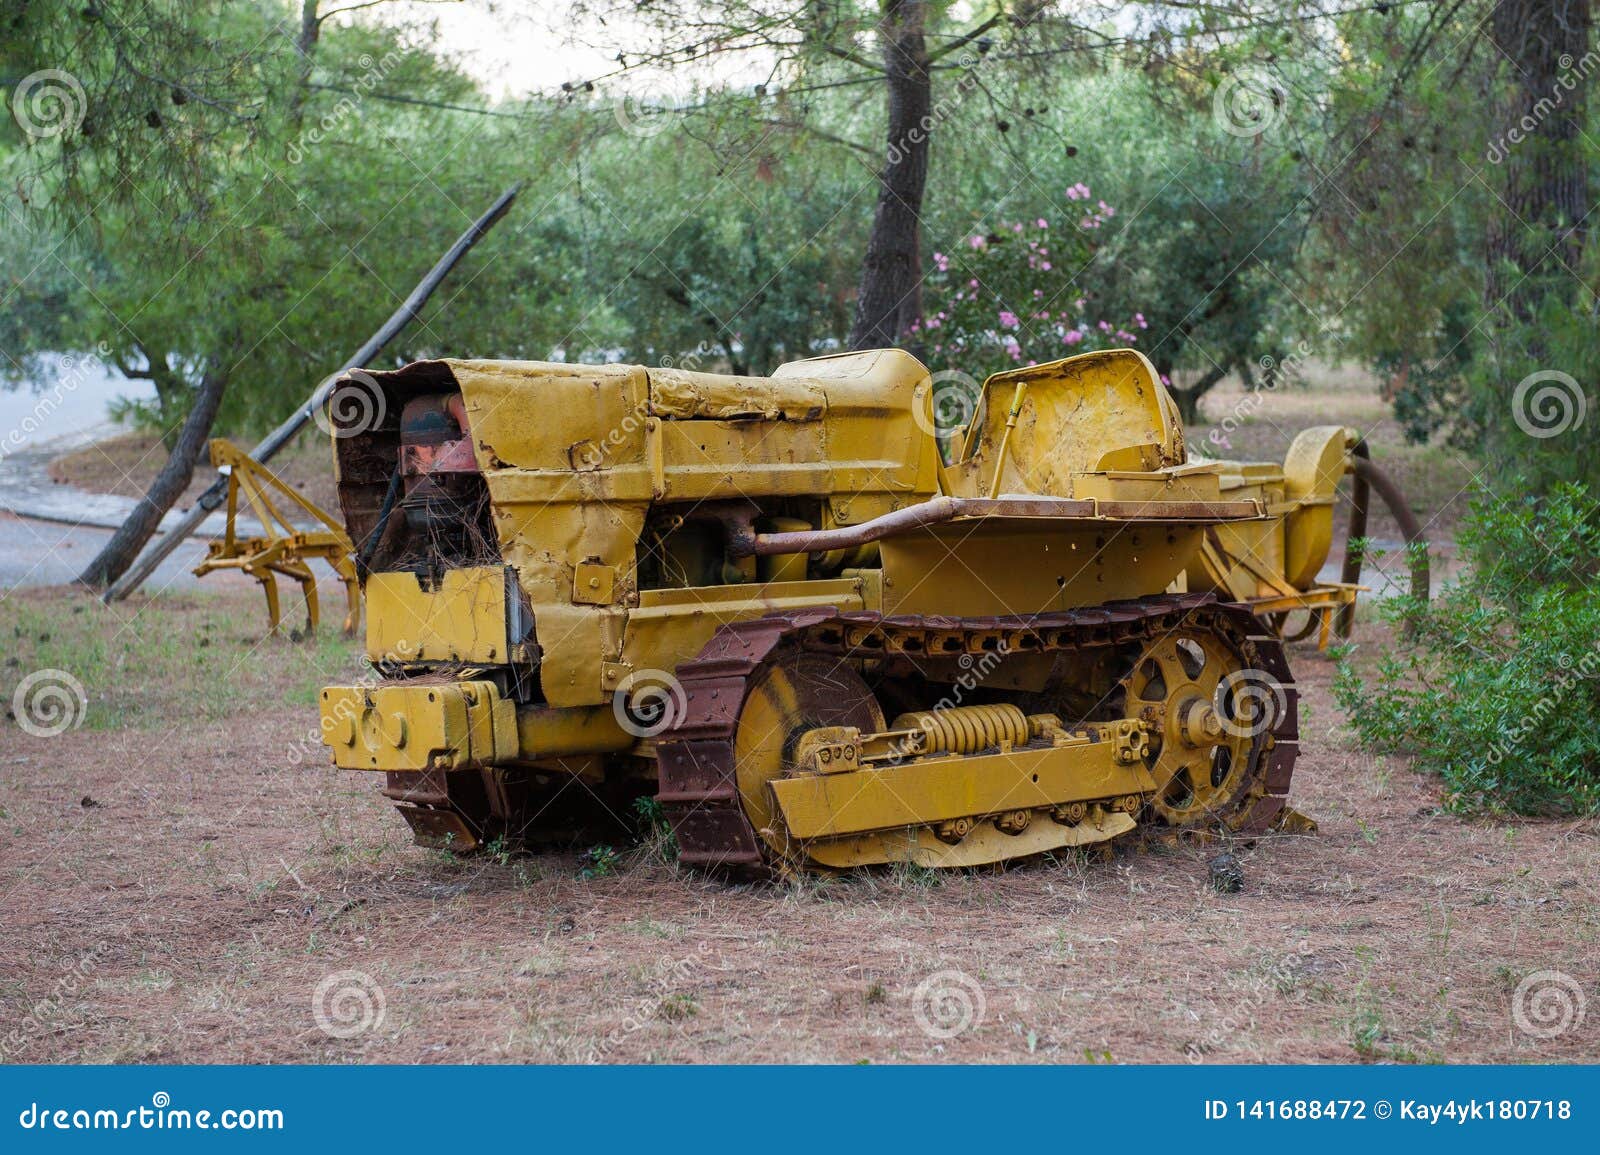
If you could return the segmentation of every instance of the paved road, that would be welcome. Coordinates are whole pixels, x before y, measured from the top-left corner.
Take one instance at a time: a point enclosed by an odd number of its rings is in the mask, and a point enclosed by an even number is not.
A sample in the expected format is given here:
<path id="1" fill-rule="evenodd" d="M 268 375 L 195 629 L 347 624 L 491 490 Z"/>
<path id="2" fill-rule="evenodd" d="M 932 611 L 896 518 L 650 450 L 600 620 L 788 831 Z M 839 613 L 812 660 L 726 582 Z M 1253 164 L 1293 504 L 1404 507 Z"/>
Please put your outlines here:
<path id="1" fill-rule="evenodd" d="M 0 511 L 0 589 L 28 586 L 65 584 L 71 582 L 111 536 L 111 531 L 93 527 L 82 527 L 17 517 Z M 143 589 L 148 593 L 165 588 L 191 588 L 199 582 L 190 571 L 206 553 L 205 539 L 193 538 L 188 541 L 161 565 Z"/>
<path id="2" fill-rule="evenodd" d="M 117 432 L 114 426 L 99 425 L 0 455 L 0 589 L 28 585 L 44 585 L 69 583 L 123 522 L 136 504 L 133 498 L 87 492 L 53 482 L 48 473 L 49 462 L 71 448 Z M 158 568 L 144 588 L 149 591 L 193 585 L 197 579 L 189 572 L 206 553 L 206 542 L 223 534 L 226 518 L 219 511 L 206 519 L 192 537 Z M 260 523 L 244 514 L 238 520 L 239 532 L 246 537 L 261 534 Z M 161 525 L 170 526 L 182 516 L 181 512 L 168 512 Z M 208 464 L 204 475 L 213 475 Z"/>

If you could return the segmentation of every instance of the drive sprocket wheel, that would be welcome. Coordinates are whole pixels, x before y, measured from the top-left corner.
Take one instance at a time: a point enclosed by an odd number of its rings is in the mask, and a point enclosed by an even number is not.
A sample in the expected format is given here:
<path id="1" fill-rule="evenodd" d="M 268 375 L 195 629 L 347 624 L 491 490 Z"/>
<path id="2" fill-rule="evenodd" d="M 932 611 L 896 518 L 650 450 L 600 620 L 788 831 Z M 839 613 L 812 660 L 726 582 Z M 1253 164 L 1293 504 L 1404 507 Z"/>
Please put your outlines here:
<path id="1" fill-rule="evenodd" d="M 798 867 L 803 856 L 790 842 L 780 822 L 774 820 L 768 783 L 794 767 L 797 742 L 811 728 L 847 725 L 868 733 L 885 729 L 885 715 L 871 691 L 850 663 L 836 656 L 785 649 L 771 655 L 755 673 L 738 717 L 733 741 L 739 802 L 747 819 L 776 860 Z"/>
<path id="2" fill-rule="evenodd" d="M 1257 668 L 1250 643 L 1200 623 L 1188 623 L 1155 640 L 1141 654 L 1123 684 L 1128 712 L 1136 711 L 1160 725 L 1160 736 L 1147 759 L 1157 787 L 1149 807 L 1166 826 L 1190 829 L 1220 826 L 1238 830 L 1265 789 L 1262 755 L 1280 704 L 1275 701 L 1276 683 Z"/>

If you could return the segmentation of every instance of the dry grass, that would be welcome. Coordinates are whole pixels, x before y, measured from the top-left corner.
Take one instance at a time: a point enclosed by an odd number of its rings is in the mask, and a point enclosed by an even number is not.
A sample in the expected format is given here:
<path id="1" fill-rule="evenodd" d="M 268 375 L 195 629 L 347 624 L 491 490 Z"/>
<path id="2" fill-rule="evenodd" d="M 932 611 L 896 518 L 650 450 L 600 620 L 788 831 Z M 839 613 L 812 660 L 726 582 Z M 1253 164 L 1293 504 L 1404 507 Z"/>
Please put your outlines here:
<path id="1" fill-rule="evenodd" d="M 1073 859 L 961 876 L 890 870 L 788 885 L 731 887 L 678 871 L 642 850 L 627 850 L 615 875 L 580 881 L 578 853 L 465 861 L 416 848 L 371 779 L 301 755 L 316 718 L 305 687 L 348 668 L 353 652 L 341 643 L 256 642 L 261 609 L 245 592 L 106 610 L 77 594 L 38 594 L 0 599 L 0 693 L 41 664 L 74 668 L 90 692 L 85 726 L 45 740 L 0 720 L 0 926 L 0 1042 L 10 1061 L 874 1061 L 1578 1061 L 1600 1052 L 1600 1017 L 1544 1042 L 1514 1029 L 1511 992 L 1528 972 L 1559 968 L 1593 989 L 1600 948 L 1600 823 L 1468 821 L 1438 812 L 1436 787 L 1398 762 L 1357 753 L 1328 690 L 1332 663 L 1302 648 L 1292 655 L 1305 692 L 1295 803 L 1323 824 L 1317 837 L 1274 837 L 1242 849 L 1245 889 L 1225 896 L 1208 888 L 1205 848 L 1130 844 L 1105 863 Z M 359 970 L 383 990 L 383 1021 L 351 1039 L 330 1037 L 313 1020 L 313 992 L 328 975 Z M 917 1022 L 917 987 L 932 974 L 955 970 L 978 984 L 983 1019 L 950 1039 L 932 1038 Z M 1381 627 L 1363 626 L 1364 649 L 1386 645 Z M 201 638 L 219 662 L 197 667 Z"/>
<path id="2" fill-rule="evenodd" d="M 1295 804 L 1322 824 L 1316 837 L 1272 837 L 1242 848 L 1244 890 L 1220 895 L 1207 886 L 1209 847 L 1130 843 L 1105 862 L 1077 857 L 957 876 L 898 870 L 739 888 L 678 871 L 646 847 L 626 848 L 614 874 L 580 879 L 581 852 L 465 861 L 416 848 L 371 778 L 326 767 L 315 739 L 314 688 L 354 669 L 354 648 L 326 636 L 314 645 L 260 640 L 263 613 L 252 591 L 226 590 L 106 608 L 83 596 L 48 591 L 0 597 L 0 694 L 39 667 L 68 669 L 83 681 L 91 704 L 83 726 L 53 739 L 32 738 L 0 720 L 0 911 L 0 1052 L 13 1061 L 1092 1061 L 1573 1061 L 1600 1054 L 1600 1014 L 1555 1039 L 1539 1040 L 1515 1029 L 1511 993 L 1529 972 L 1556 969 L 1594 989 L 1600 946 L 1600 822 L 1471 821 L 1439 812 L 1436 786 L 1397 761 L 1359 753 L 1329 690 L 1333 665 L 1307 648 L 1291 653 L 1304 693 Z M 1317 422 L 1358 426 L 1441 538 L 1462 513 L 1471 464 L 1438 447 L 1407 447 L 1365 375 L 1311 366 L 1312 385 L 1268 393 L 1229 434 L 1227 456 L 1279 460 L 1296 430 Z M 312 1011 L 319 983 L 359 971 L 383 993 L 382 1021 L 347 1039 L 320 1030 Z M 926 1032 L 916 1012 L 960 1011 L 962 996 L 984 1008 L 970 1028 L 945 1039 Z M 1226 383 L 1205 401 L 1211 422 L 1241 412 L 1242 394 Z M 1357 630 L 1361 658 L 1390 644 L 1381 625 Z M 938 975 L 955 1000 L 930 1004 L 918 987 Z M 1397 536 L 1381 516 L 1372 535 Z"/>

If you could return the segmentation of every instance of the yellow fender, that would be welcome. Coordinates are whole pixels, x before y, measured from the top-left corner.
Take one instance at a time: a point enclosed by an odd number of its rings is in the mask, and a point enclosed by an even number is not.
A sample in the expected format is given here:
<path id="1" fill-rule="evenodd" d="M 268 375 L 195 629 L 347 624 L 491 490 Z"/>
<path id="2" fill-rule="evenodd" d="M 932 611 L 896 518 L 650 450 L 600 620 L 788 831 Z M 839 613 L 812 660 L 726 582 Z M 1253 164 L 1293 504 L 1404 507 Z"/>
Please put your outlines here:
<path id="1" fill-rule="evenodd" d="M 1296 436 L 1287 453 L 1284 464 L 1285 497 L 1294 507 L 1287 515 L 1284 534 L 1284 574 L 1291 586 L 1303 590 L 1313 586 L 1331 548 L 1333 529 L 1333 509 L 1338 486 L 1347 468 L 1350 450 L 1358 436 L 1344 426 L 1320 426 L 1304 430 Z"/>

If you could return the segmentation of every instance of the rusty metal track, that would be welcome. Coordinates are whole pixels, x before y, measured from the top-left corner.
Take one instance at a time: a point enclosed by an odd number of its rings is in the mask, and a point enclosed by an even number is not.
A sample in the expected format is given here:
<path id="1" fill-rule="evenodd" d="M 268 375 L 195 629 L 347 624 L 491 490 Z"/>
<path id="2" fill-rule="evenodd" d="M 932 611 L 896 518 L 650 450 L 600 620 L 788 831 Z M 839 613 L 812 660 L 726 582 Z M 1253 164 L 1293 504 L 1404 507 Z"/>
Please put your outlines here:
<path id="1" fill-rule="evenodd" d="M 1201 621 L 1221 623 L 1240 640 L 1247 665 L 1265 675 L 1284 705 L 1252 750 L 1251 786 L 1233 812 L 1213 817 L 1242 834 L 1267 831 L 1284 807 L 1298 750 L 1297 696 L 1281 642 L 1241 604 L 1222 603 L 1207 593 L 1163 595 L 1060 612 L 992 617 L 894 616 L 820 608 L 764 617 L 721 627 L 697 657 L 677 667 L 687 704 L 676 724 L 657 739 L 659 799 L 676 833 L 682 862 L 707 867 L 756 867 L 764 862 L 761 841 L 740 807 L 734 753 L 737 722 L 754 672 L 783 644 L 795 644 L 806 650 L 858 660 L 894 655 L 935 656 L 984 653 L 1004 646 L 1018 652 L 1056 651 L 1149 641 L 1182 625 Z"/>

